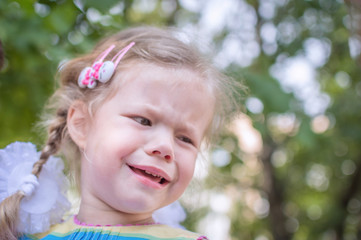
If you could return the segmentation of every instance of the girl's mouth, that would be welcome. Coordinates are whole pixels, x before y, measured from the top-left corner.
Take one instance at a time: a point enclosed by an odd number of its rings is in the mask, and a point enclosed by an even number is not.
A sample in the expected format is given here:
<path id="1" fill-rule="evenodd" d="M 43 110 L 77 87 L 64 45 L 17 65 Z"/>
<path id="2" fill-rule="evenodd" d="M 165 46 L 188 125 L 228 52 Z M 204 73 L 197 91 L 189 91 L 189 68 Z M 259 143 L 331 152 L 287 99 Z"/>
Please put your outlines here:
<path id="1" fill-rule="evenodd" d="M 169 183 L 169 177 L 164 173 L 160 170 L 156 169 L 152 167 L 142 166 L 128 165 L 131 170 L 141 179 L 144 184 L 150 185 L 154 187 L 156 186 L 156 188 L 163 187 Z"/>

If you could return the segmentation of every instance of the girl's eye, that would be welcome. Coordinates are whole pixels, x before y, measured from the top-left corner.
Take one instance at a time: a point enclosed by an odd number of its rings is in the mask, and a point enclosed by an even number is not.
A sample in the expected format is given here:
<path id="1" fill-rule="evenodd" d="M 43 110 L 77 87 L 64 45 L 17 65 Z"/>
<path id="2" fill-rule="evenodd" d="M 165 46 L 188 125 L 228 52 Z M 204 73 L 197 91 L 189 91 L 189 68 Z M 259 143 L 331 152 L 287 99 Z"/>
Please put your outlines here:
<path id="1" fill-rule="evenodd" d="M 179 137 L 180 140 L 186 143 L 194 145 L 193 141 L 189 138 L 184 136 Z"/>
<path id="2" fill-rule="evenodd" d="M 133 117 L 133 121 L 134 120 L 140 124 L 146 126 L 152 126 L 152 122 L 148 119 L 143 117 Z"/>

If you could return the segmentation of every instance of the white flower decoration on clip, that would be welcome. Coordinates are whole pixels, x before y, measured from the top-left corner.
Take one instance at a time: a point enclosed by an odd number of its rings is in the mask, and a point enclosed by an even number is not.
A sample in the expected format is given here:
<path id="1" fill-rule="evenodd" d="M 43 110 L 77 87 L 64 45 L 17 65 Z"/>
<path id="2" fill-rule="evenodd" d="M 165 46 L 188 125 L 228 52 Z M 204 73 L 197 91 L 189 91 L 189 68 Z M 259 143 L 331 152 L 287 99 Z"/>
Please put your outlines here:
<path id="1" fill-rule="evenodd" d="M 0 202 L 20 189 L 23 189 L 25 183 L 36 189 L 29 190 L 27 195 L 22 200 L 20 206 L 18 231 L 27 234 L 33 234 L 47 231 L 51 225 L 61 222 L 64 213 L 70 209 L 70 204 L 66 197 L 66 193 L 69 185 L 67 179 L 63 173 L 64 165 L 60 158 L 50 157 L 43 167 L 38 179 L 31 179 L 31 173 L 33 164 L 39 159 L 41 153 L 36 151 L 36 147 L 33 143 L 15 142 L 0 150 Z"/>

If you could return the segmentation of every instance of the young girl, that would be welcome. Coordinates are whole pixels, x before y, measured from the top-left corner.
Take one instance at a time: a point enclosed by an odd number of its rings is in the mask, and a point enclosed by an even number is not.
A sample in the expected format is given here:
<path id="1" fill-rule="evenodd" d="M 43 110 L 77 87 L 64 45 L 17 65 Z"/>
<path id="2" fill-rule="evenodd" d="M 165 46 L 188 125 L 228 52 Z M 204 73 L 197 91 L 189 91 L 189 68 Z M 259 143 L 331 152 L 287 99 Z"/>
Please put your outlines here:
<path id="1" fill-rule="evenodd" d="M 196 49 L 178 40 L 171 31 L 148 27 L 140 27 L 126 30 L 105 39 L 96 46 L 92 53 L 65 63 L 60 69 L 60 87 L 52 97 L 50 106 L 54 110 L 51 119 L 47 121 L 49 138 L 41 153 L 40 158 L 27 173 L 21 173 L 28 176 L 17 175 L 18 183 L 13 186 L 12 193 L 1 202 L 0 217 L 0 239 L 196 239 L 207 239 L 199 234 L 159 224 L 153 220 L 152 215 L 155 211 L 174 202 L 182 195 L 192 178 L 197 156 L 203 142 L 210 142 L 223 124 L 224 120 L 234 111 L 237 104 L 234 100 L 234 83 L 220 73 L 199 54 Z M 41 171 L 50 171 L 49 180 L 53 175 L 47 166 L 49 157 L 57 153 L 62 153 L 69 162 L 80 191 L 81 199 L 78 213 L 67 221 L 54 225 L 47 231 L 35 234 L 23 234 L 35 232 L 19 227 L 23 221 L 19 212 L 26 211 L 26 202 L 32 199 L 48 181 L 42 181 Z M 36 199 L 39 206 L 32 212 L 40 213 L 51 194 Z M 48 209 L 57 209 L 56 204 Z M 49 191 L 56 187 L 48 187 Z"/>

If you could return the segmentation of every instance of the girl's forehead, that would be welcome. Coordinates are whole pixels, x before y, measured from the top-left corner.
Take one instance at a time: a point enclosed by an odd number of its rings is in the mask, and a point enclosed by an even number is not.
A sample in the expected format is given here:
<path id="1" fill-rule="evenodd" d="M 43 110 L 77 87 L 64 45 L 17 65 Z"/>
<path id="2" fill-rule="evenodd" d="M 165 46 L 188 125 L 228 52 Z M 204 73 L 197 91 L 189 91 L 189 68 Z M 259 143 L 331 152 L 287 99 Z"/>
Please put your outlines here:
<path id="1" fill-rule="evenodd" d="M 210 87 L 207 86 L 207 79 L 203 79 L 200 74 L 188 68 L 165 67 L 152 64 L 138 64 L 134 67 L 118 73 L 113 80 L 116 84 L 113 88 L 113 92 L 112 97 L 108 98 L 117 97 L 119 101 L 138 102 L 141 98 L 144 102 L 148 101 L 163 106 L 173 104 L 180 108 L 185 107 L 193 108 L 193 102 L 201 102 L 205 101 L 209 103 L 208 107 L 213 109 L 216 100 L 212 92 Z"/>
<path id="2" fill-rule="evenodd" d="M 116 73 L 113 80 L 119 91 L 129 85 L 136 85 L 140 88 L 149 86 L 153 84 L 160 83 L 168 85 L 170 91 L 174 89 L 184 88 L 201 90 L 202 91 L 208 91 L 212 96 L 212 88 L 209 80 L 206 78 L 199 72 L 189 67 L 177 66 L 161 66 L 156 64 L 140 62 L 140 63 L 131 64 L 131 65 L 123 69 L 120 69 L 119 73 Z"/>

